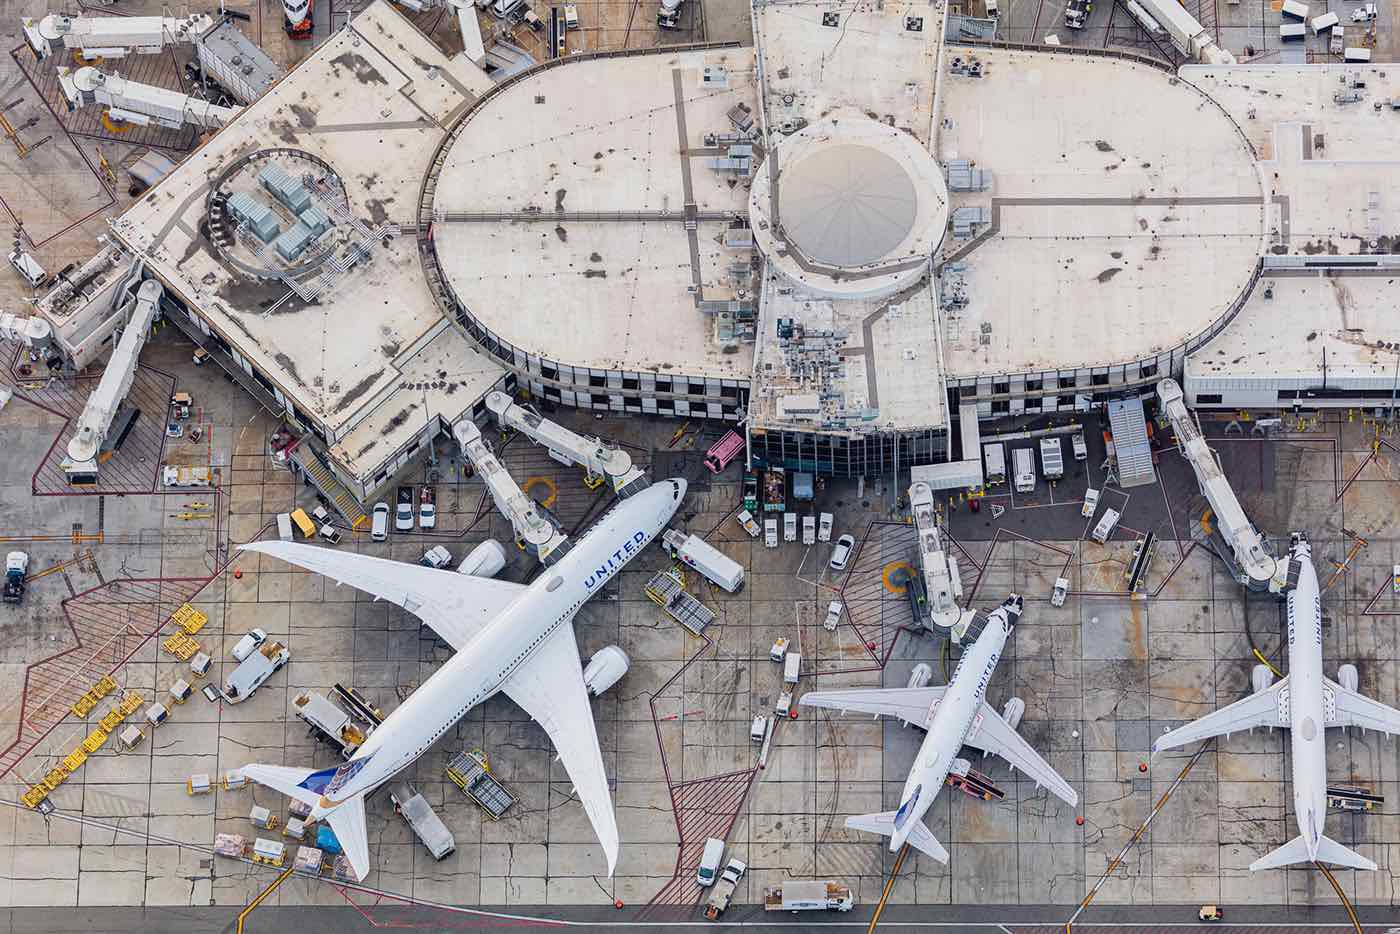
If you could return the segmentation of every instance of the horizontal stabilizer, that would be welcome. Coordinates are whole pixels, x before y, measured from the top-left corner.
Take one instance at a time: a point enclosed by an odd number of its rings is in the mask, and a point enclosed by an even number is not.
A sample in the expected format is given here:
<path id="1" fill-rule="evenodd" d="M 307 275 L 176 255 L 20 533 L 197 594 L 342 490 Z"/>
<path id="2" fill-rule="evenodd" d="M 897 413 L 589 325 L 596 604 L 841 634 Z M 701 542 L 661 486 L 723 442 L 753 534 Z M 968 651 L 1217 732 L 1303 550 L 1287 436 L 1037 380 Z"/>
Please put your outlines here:
<path id="1" fill-rule="evenodd" d="M 1251 871 L 1256 871 L 1312 862 L 1314 858 L 1309 854 L 1305 838 L 1300 835 L 1252 863 L 1249 867 Z M 1377 868 L 1375 863 L 1323 835 L 1319 840 L 1316 861 L 1365 870 L 1373 870 Z"/>
<path id="2" fill-rule="evenodd" d="M 242 769 L 244 775 L 250 780 L 309 805 L 314 807 L 319 803 L 324 786 L 320 788 L 312 787 L 321 784 L 314 780 L 319 775 L 314 769 L 258 764 L 249 764 Z M 334 775 L 335 769 L 324 770 L 327 774 L 327 780 Z"/>
<path id="3" fill-rule="evenodd" d="M 894 820 L 895 810 L 873 814 L 848 816 L 844 825 L 849 829 L 861 830 L 892 837 L 895 833 Z M 949 862 L 949 855 L 921 820 L 914 820 L 906 842 L 940 862 L 945 863 Z"/>

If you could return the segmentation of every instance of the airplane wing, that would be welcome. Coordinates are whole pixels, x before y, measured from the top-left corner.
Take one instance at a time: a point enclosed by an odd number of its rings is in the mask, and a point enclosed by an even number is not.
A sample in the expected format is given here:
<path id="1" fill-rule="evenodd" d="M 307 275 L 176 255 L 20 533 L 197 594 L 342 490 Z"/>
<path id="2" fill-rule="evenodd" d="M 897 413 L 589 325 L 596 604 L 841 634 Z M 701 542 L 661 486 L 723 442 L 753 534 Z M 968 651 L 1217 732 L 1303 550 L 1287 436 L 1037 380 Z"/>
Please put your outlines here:
<path id="1" fill-rule="evenodd" d="M 617 861 L 619 840 L 616 818 L 587 691 L 583 681 L 583 672 L 572 623 L 555 629 L 528 660 L 503 683 L 501 689 L 531 716 L 548 734 L 576 790 L 606 855 L 611 877 Z"/>
<path id="2" fill-rule="evenodd" d="M 989 704 L 983 702 L 977 718 L 964 740 L 965 744 L 1000 757 L 1034 781 L 1038 787 L 1042 786 L 1073 807 L 1077 805 L 1077 793 Z"/>
<path id="3" fill-rule="evenodd" d="M 457 651 L 476 635 L 484 625 L 510 605 L 526 588 L 522 585 L 412 564 L 295 543 L 276 541 L 245 544 L 240 549 L 269 555 L 366 592 L 400 606 L 417 616 Z"/>
<path id="4" fill-rule="evenodd" d="M 1327 720 L 1326 727 L 1356 727 L 1400 736 L 1400 711 L 1348 689 L 1329 679 L 1324 679 L 1326 685 L 1332 692 L 1335 704 L 1335 715 Z"/>
<path id="5" fill-rule="evenodd" d="M 1166 749 L 1175 748 L 1200 740 L 1262 726 L 1274 728 L 1288 726 L 1287 720 L 1279 715 L 1288 702 L 1280 696 L 1289 682 L 1286 676 L 1265 690 L 1255 693 L 1160 736 L 1153 741 L 1153 755 Z"/>
<path id="6" fill-rule="evenodd" d="M 856 711 L 894 717 L 921 727 L 927 726 L 930 709 L 936 701 L 940 701 L 946 692 L 946 686 L 934 687 L 880 689 L 875 688 L 806 693 L 799 698 L 799 705 L 835 709 L 843 712 Z"/>

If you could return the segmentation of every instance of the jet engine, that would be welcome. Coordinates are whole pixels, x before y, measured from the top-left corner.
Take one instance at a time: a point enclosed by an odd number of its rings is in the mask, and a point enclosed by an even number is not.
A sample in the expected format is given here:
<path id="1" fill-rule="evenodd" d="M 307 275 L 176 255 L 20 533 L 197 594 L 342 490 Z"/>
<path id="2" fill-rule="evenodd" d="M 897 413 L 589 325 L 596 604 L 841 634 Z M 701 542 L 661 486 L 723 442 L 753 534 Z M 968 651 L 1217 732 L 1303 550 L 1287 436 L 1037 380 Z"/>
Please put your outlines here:
<path id="1" fill-rule="evenodd" d="M 1252 668 L 1251 677 L 1252 686 L 1254 693 L 1259 693 L 1269 689 L 1274 680 L 1274 676 L 1271 670 L 1266 666 L 1262 664 L 1257 664 Z"/>
<path id="2" fill-rule="evenodd" d="M 914 689 L 925 687 L 930 683 L 932 676 L 932 670 L 930 666 L 921 662 L 913 668 L 907 683 L 907 688 Z"/>
<path id="3" fill-rule="evenodd" d="M 583 679 L 588 692 L 593 696 L 599 696 L 620 680 L 627 672 L 630 666 L 630 659 L 622 649 L 615 645 L 609 645 L 600 650 L 592 656 L 583 672 Z"/>
<path id="4" fill-rule="evenodd" d="M 1012 697 L 1005 705 L 1002 714 L 1003 718 L 1009 727 L 1013 730 L 1017 729 L 1025 711 L 1025 705 L 1023 700 L 1018 697 Z"/>
<path id="5" fill-rule="evenodd" d="M 1351 664 L 1344 664 L 1339 667 L 1337 681 L 1346 689 L 1353 692 L 1357 691 L 1359 682 L 1359 674 L 1357 668 Z"/>
<path id="6" fill-rule="evenodd" d="M 488 539 L 475 547 L 462 562 L 458 569 L 459 573 L 486 578 L 493 577 L 502 570 L 507 562 L 507 555 L 503 546 L 495 539 Z"/>

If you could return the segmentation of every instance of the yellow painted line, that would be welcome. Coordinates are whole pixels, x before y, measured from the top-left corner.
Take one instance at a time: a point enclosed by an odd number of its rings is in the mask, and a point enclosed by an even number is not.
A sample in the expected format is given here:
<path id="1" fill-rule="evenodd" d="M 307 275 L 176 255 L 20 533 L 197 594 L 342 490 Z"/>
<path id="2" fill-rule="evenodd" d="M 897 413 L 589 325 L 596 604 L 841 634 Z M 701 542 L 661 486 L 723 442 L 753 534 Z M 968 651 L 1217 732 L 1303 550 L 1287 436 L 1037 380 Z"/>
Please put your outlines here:
<path id="1" fill-rule="evenodd" d="M 557 499 L 557 485 L 551 478 L 543 476 L 533 476 L 526 480 L 521 489 L 528 496 L 530 491 L 534 486 L 543 485 L 549 490 L 549 495 L 539 504 L 548 509 L 554 505 Z"/>
<path id="2" fill-rule="evenodd" d="M 1351 903 L 1333 874 L 1326 866 L 1320 863 L 1313 863 L 1331 884 L 1344 907 L 1354 928 L 1356 934 L 1363 934 L 1363 930 Z"/>
<path id="3" fill-rule="evenodd" d="M 294 871 L 294 866 L 289 866 L 262 892 L 237 915 L 236 934 L 243 934 L 247 916 L 258 907 L 260 903 L 273 893 Z"/>
<path id="4" fill-rule="evenodd" d="M 870 923 L 867 929 L 867 934 L 873 934 L 892 891 L 903 863 L 910 850 L 910 846 L 907 842 L 898 853 L 889 878 L 885 886 L 881 897 L 875 909 Z"/>

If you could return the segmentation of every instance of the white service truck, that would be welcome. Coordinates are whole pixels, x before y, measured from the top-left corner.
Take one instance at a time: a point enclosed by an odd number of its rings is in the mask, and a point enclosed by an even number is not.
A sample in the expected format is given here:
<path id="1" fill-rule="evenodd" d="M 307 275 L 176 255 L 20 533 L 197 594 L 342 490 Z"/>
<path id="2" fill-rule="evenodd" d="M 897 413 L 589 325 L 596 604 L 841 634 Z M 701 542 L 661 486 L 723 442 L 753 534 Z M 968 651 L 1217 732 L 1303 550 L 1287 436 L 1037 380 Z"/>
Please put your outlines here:
<path id="1" fill-rule="evenodd" d="M 1104 544 L 1112 533 L 1120 518 L 1120 512 L 1111 508 L 1107 508 L 1091 534 L 1092 539 L 1100 544 Z"/>
<path id="2" fill-rule="evenodd" d="M 849 887 L 830 881 L 787 881 L 780 885 L 767 887 L 765 891 L 764 905 L 765 911 L 779 911 L 826 910 L 849 911 L 855 906 L 855 899 Z"/>
<path id="3" fill-rule="evenodd" d="M 267 641 L 258 646 L 257 650 L 248 655 L 229 676 L 223 691 L 225 699 L 232 704 L 240 703 L 249 697 L 274 673 L 283 667 L 290 659 L 290 651 L 279 642 Z"/>
<path id="4" fill-rule="evenodd" d="M 441 860 L 455 851 L 455 839 L 444 823 L 432 809 L 424 797 L 405 781 L 394 785 L 390 793 L 394 809 L 407 823 L 435 860 Z"/>
<path id="5" fill-rule="evenodd" d="M 1039 443 L 1041 456 L 1043 476 L 1049 481 L 1060 479 L 1064 474 L 1064 463 L 1061 443 L 1059 436 L 1049 436 L 1041 439 Z"/>
<path id="6" fill-rule="evenodd" d="M 1034 491 L 1036 484 L 1036 477 L 1034 463 L 1034 454 L 1030 448 L 1016 448 L 1013 453 L 1014 477 L 1014 488 L 1016 492 L 1029 493 Z"/>
<path id="7" fill-rule="evenodd" d="M 162 471 L 162 482 L 165 486 L 181 488 L 188 487 L 209 487 L 211 483 L 211 469 L 206 467 L 180 466 L 166 465 Z"/>
<path id="8" fill-rule="evenodd" d="M 713 888 L 707 900 L 705 915 L 708 920 L 717 920 L 729 906 L 738 883 L 746 872 L 747 864 L 737 858 L 731 858 Z"/>
<path id="9" fill-rule="evenodd" d="M 736 593 L 742 588 L 744 581 L 744 570 L 742 566 L 697 536 L 669 528 L 663 535 L 663 546 L 673 558 L 698 571 L 709 580 L 729 592 Z"/>
<path id="10" fill-rule="evenodd" d="M 304 692 L 294 698 L 294 714 L 306 723 L 318 734 L 341 750 L 343 758 L 348 760 L 367 738 L 367 731 L 361 729 L 347 713 L 323 696 L 314 692 Z"/>

